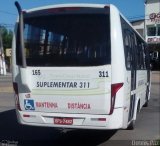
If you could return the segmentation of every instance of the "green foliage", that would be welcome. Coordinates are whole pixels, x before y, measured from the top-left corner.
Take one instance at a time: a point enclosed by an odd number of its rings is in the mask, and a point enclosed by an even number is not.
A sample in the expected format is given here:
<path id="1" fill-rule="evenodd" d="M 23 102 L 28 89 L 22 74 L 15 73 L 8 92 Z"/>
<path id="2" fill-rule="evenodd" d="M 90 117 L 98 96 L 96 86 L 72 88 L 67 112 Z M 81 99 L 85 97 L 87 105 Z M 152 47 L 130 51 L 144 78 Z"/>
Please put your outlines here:
<path id="1" fill-rule="evenodd" d="M 7 29 L 6 27 L 2 26 L 0 26 L 0 31 L 2 38 L 3 45 L 4 51 L 5 54 L 6 50 L 5 52 L 6 48 L 11 48 L 12 46 L 12 42 L 13 32 L 12 31 Z M 9 57 L 5 57 L 5 61 L 7 66 L 8 66 L 8 72 L 10 68 L 10 58 Z"/>
<path id="2" fill-rule="evenodd" d="M 4 50 L 7 48 L 11 48 L 12 44 L 12 42 L 13 32 L 10 30 L 9 30 L 3 26 L 1 27 L 0 28 L 0 29 L 2 37 L 3 44 Z"/>

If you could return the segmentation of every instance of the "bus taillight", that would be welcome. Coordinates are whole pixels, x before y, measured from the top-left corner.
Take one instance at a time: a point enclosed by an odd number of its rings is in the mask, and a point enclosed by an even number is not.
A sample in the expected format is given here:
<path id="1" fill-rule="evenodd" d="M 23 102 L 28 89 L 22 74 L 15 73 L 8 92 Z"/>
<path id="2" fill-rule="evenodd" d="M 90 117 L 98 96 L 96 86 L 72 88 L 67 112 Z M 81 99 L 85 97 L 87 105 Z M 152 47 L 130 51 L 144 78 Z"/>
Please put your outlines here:
<path id="1" fill-rule="evenodd" d="M 13 82 L 13 87 L 15 94 L 16 98 L 15 96 L 16 108 L 20 111 L 21 111 L 20 102 L 19 101 L 18 88 L 18 84 L 15 82 Z"/>
<path id="2" fill-rule="evenodd" d="M 13 88 L 16 95 L 18 95 L 18 84 L 15 82 L 13 82 Z"/>
<path id="3" fill-rule="evenodd" d="M 116 84 L 112 84 L 111 87 L 111 103 L 110 114 L 109 112 L 110 116 L 113 112 L 115 103 L 116 94 L 118 91 L 123 85 L 123 83 L 118 83 Z"/>

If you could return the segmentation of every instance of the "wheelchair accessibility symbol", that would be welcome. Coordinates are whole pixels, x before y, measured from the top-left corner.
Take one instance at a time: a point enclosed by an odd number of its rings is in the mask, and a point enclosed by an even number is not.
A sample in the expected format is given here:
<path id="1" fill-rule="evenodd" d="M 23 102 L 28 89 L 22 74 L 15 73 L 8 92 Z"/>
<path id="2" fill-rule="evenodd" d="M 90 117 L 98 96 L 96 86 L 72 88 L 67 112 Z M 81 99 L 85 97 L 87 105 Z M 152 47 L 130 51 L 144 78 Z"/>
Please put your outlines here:
<path id="1" fill-rule="evenodd" d="M 34 100 L 28 99 L 26 100 L 25 98 L 24 103 L 25 110 L 35 110 L 34 104 Z"/>

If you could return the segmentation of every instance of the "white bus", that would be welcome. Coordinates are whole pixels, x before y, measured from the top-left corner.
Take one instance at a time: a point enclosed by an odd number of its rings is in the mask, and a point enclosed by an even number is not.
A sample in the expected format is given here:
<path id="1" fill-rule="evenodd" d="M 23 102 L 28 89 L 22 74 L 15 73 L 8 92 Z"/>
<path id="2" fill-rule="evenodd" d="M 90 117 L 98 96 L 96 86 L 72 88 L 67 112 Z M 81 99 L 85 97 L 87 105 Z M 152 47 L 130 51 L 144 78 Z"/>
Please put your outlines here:
<path id="1" fill-rule="evenodd" d="M 150 95 L 150 82 L 149 59 L 145 42 L 142 38 L 132 27 L 129 22 L 125 19 L 114 5 L 92 4 L 68 4 L 54 5 L 23 11 L 16 2 L 19 12 L 19 19 L 16 24 L 12 50 L 13 74 L 13 85 L 15 92 L 15 96 L 17 116 L 20 123 L 26 125 L 55 127 L 60 128 L 95 129 L 133 129 L 137 114 L 144 105 L 147 106 Z"/>

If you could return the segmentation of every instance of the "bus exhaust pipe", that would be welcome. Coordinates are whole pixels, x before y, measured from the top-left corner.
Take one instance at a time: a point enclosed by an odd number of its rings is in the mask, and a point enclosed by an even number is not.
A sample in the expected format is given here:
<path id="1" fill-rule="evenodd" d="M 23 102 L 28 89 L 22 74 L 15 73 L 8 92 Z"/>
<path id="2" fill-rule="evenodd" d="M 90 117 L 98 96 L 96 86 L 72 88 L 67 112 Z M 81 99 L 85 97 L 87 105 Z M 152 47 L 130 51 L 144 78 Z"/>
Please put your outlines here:
<path id="1" fill-rule="evenodd" d="M 23 12 L 21 7 L 19 3 L 18 3 L 16 0 L 15 5 L 19 14 L 19 27 L 18 27 L 20 34 L 20 47 L 21 51 L 19 52 L 21 52 L 22 60 L 22 67 L 25 68 L 26 68 L 26 61 L 24 47 L 24 31 L 23 16 Z"/>

